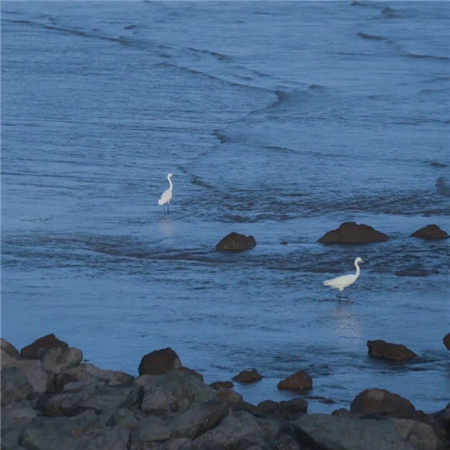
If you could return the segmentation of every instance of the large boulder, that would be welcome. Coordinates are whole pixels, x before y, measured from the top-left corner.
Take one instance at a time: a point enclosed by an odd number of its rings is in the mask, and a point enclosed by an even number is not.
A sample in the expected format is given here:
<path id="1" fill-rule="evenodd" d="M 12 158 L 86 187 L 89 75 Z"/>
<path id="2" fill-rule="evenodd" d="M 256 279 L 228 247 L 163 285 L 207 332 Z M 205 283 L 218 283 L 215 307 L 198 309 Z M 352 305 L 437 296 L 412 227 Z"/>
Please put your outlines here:
<path id="1" fill-rule="evenodd" d="M 228 449 L 266 449 L 271 448 L 267 442 L 267 434 L 262 423 L 251 414 L 245 411 L 238 411 L 236 413 L 231 412 L 223 419 L 219 425 L 201 435 L 193 441 L 194 450 L 211 449 L 223 450 Z"/>
<path id="2" fill-rule="evenodd" d="M 57 348 L 66 349 L 69 347 L 68 344 L 56 338 L 55 334 L 50 334 L 38 339 L 31 344 L 21 349 L 20 354 L 23 358 L 31 359 L 35 359 L 42 360 L 49 349 Z"/>
<path id="3" fill-rule="evenodd" d="M 431 447 L 416 447 L 414 444 L 429 436 L 429 429 L 424 430 L 420 436 L 408 436 L 404 434 L 405 429 L 400 433 L 395 423 L 391 420 L 361 419 L 353 417 L 331 416 L 323 414 L 307 414 L 292 423 L 297 433 L 298 441 L 307 448 L 334 450 L 417 450 L 429 450 Z"/>
<path id="4" fill-rule="evenodd" d="M 174 421 L 171 423 L 172 437 L 183 437 L 191 439 L 194 439 L 207 431 L 216 427 L 228 413 L 229 409 L 227 403 L 217 400 L 209 400 L 211 401 L 200 403 L 194 402 L 187 411 L 176 417 Z"/>
<path id="5" fill-rule="evenodd" d="M 449 333 L 443 338 L 443 342 L 447 349 L 450 350 L 450 333 Z"/>
<path id="6" fill-rule="evenodd" d="M 368 353 L 370 357 L 377 358 L 382 358 L 390 360 L 408 360 L 413 358 L 417 356 L 417 355 L 405 346 L 400 344 L 388 343 L 382 340 L 367 341 Z"/>
<path id="7" fill-rule="evenodd" d="M 10 343 L 5 339 L 1 338 L 0 339 L 2 355 L 4 354 L 2 353 L 9 355 L 9 356 L 17 359 L 20 358 L 20 354 L 18 350 Z"/>
<path id="8" fill-rule="evenodd" d="M 217 381 L 210 384 L 210 385 L 213 389 L 218 390 L 222 388 L 228 389 L 232 389 L 234 386 L 234 384 L 230 381 Z"/>
<path id="9" fill-rule="evenodd" d="M 304 371 L 299 371 L 294 374 L 286 378 L 278 383 L 277 387 L 281 390 L 287 390 L 302 391 L 311 389 L 313 384 L 312 378 Z"/>
<path id="10" fill-rule="evenodd" d="M 410 401 L 398 395 L 382 389 L 378 389 L 367 389 L 362 392 L 352 401 L 350 409 L 352 414 L 367 415 L 378 415 L 410 419 L 415 413 L 415 408 Z"/>
<path id="11" fill-rule="evenodd" d="M 129 384 L 133 383 L 135 378 L 131 375 L 121 372 L 101 369 L 89 363 L 83 363 L 75 367 L 65 370 L 56 376 L 56 386 L 58 390 L 63 389 L 66 384 L 75 382 L 86 381 L 94 378 L 99 380 L 106 381 L 109 385 L 124 384 Z"/>
<path id="12" fill-rule="evenodd" d="M 251 249 L 256 246 L 256 242 L 254 236 L 247 236 L 233 232 L 226 236 L 216 245 L 216 249 L 222 251 L 242 251 Z"/>
<path id="13" fill-rule="evenodd" d="M 2 368 L 3 370 L 14 367 L 19 369 L 27 378 L 29 382 L 37 393 L 43 393 L 54 388 L 54 376 L 46 371 L 43 363 L 38 360 L 18 359 L 8 354 L 2 349 Z"/>
<path id="14" fill-rule="evenodd" d="M 417 449 L 422 450 L 437 450 L 444 449 L 444 444 L 438 438 L 430 425 L 419 421 L 413 420 L 394 418 L 393 421 L 400 435 Z"/>
<path id="15" fill-rule="evenodd" d="M 140 386 L 134 385 L 123 385 L 111 386 L 102 381 L 94 379 L 85 382 L 73 383 L 66 385 L 64 391 L 53 395 L 46 399 L 42 408 L 45 414 L 49 416 L 61 416 L 59 415 L 73 416 L 77 415 L 89 409 L 91 409 L 98 413 L 112 409 L 123 408 L 127 408 L 133 405 L 140 403 L 143 395 L 143 390 Z"/>
<path id="16" fill-rule="evenodd" d="M 268 418 L 275 417 L 281 417 L 287 420 L 295 420 L 307 412 L 308 405 L 308 401 L 300 397 L 296 397 L 291 400 L 287 401 L 276 402 L 271 400 L 266 400 L 258 404 L 255 413 L 260 417 Z"/>
<path id="17" fill-rule="evenodd" d="M 318 242 L 330 244 L 362 244 L 387 241 L 390 238 L 385 234 L 376 230 L 372 227 L 364 224 L 357 224 L 354 222 L 345 222 L 340 225 L 338 229 L 327 232 L 318 240 Z"/>
<path id="18" fill-rule="evenodd" d="M 183 369 L 176 369 L 165 374 L 157 375 L 143 375 L 136 379 L 135 384 L 144 388 L 144 395 L 141 406 L 141 410 L 146 414 L 163 415 L 168 413 L 179 414 L 188 410 L 192 402 L 205 402 L 217 399 L 215 391 L 191 371 Z"/>
<path id="19" fill-rule="evenodd" d="M 166 349 L 157 350 L 150 353 L 144 356 L 141 360 L 138 370 L 140 375 L 148 374 L 152 375 L 156 375 L 166 373 L 173 369 L 177 369 L 182 367 L 181 361 L 175 351 L 170 348 L 164 348 Z"/>
<path id="20" fill-rule="evenodd" d="M 59 374 L 69 369 L 74 368 L 80 365 L 83 358 L 83 354 L 82 351 L 76 348 L 69 348 L 55 347 L 49 349 L 43 358 L 42 361 L 46 370 L 51 373 L 55 375 Z"/>
<path id="21" fill-rule="evenodd" d="M 263 378 L 261 374 L 255 369 L 250 369 L 252 370 L 246 370 L 242 371 L 237 375 L 232 378 L 235 381 L 244 384 L 251 384 L 256 382 L 262 379 Z"/>
<path id="22" fill-rule="evenodd" d="M 34 391 L 34 390 L 27 377 L 18 367 L 9 367 L 1 372 L 1 406 L 3 407 L 10 404 L 22 401 L 31 395 Z"/>
<path id="23" fill-rule="evenodd" d="M 418 230 L 411 234 L 411 237 L 415 237 L 424 239 L 429 240 L 437 240 L 449 238 L 447 232 L 443 231 L 439 226 L 432 224 L 434 225 L 428 225 Z"/>

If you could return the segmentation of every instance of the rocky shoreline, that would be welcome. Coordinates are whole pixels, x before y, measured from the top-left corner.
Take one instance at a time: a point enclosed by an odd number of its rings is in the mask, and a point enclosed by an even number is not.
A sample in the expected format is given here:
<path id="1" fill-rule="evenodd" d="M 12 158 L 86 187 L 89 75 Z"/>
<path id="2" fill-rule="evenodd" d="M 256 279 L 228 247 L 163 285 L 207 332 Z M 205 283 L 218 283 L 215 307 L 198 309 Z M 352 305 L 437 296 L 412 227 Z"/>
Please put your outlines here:
<path id="1" fill-rule="evenodd" d="M 353 400 L 350 410 L 340 409 L 330 414 L 307 414 L 308 402 L 300 396 L 288 401 L 276 402 L 268 400 L 252 406 L 233 390 L 231 381 L 205 384 L 202 375 L 183 366 L 173 349 L 157 350 L 142 357 L 138 378 L 122 372 L 101 369 L 83 361 L 82 351 L 69 346 L 51 334 L 18 351 L 9 341 L 1 339 L 2 429 L 1 449 L 60 450 L 64 449 L 157 450 L 250 450 L 264 449 L 287 450 L 378 450 L 411 449 L 430 450 L 450 448 L 450 402 L 444 410 L 431 414 L 416 410 L 410 401 L 388 391 L 374 388 L 363 391 Z M 285 380 L 284 387 L 308 386 L 310 382 L 306 373 L 299 372 Z M 257 371 L 244 371 L 233 379 L 238 382 L 258 379 Z M 385 341 L 372 341 L 381 348 L 384 356 L 387 352 Z"/>

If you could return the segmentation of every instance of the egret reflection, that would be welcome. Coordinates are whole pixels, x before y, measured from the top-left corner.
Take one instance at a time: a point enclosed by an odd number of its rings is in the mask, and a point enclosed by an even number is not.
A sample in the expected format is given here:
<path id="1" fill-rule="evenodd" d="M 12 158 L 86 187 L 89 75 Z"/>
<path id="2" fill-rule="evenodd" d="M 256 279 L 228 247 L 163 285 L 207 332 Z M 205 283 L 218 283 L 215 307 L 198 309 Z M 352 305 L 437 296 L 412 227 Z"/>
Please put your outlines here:
<path id="1" fill-rule="evenodd" d="M 170 216 L 168 215 L 163 215 L 159 220 L 159 227 L 162 234 L 167 237 L 171 237 L 173 234 L 173 229 Z"/>

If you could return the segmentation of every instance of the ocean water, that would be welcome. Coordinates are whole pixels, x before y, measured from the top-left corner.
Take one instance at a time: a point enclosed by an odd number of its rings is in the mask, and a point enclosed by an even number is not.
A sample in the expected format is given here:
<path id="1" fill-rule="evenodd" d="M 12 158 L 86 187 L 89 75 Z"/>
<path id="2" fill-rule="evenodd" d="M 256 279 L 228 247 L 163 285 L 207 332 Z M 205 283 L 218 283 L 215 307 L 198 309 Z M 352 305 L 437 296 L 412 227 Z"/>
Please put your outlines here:
<path id="1" fill-rule="evenodd" d="M 230 379 L 242 370 L 256 368 L 265 378 L 253 386 L 234 386 L 248 402 L 289 399 L 297 394 L 278 390 L 277 382 L 299 370 L 307 370 L 315 385 L 307 396 L 311 412 L 328 412 L 348 405 L 365 388 L 380 387 L 409 398 L 417 408 L 433 413 L 450 402 L 450 355 L 441 340 L 450 331 L 449 240 L 430 242 L 409 237 L 418 228 L 434 223 L 450 233 L 450 104 L 450 3 L 446 2 L 76 2 L 1 2 L 2 47 L 2 336 L 20 348 L 49 333 L 83 350 L 85 359 L 101 368 L 120 370 L 136 375 L 141 356 L 159 348 L 173 347 L 184 365 L 203 373 L 206 382 Z M 363 222 L 391 236 L 388 242 L 363 246 L 325 246 L 316 240 L 345 221 Z M 415 361 L 395 364 L 368 358 L 366 341 L 380 339 L 406 345 L 419 355 Z M 321 285 L 325 279 L 354 271 L 353 262 L 358 255 L 365 260 L 359 280 L 346 291 L 354 301 L 337 302 L 333 291 Z M 258 245 L 249 252 L 228 255 L 215 251 L 216 242 L 232 231 L 254 236 Z M 167 186 L 166 173 L 176 173 L 169 215 L 156 202 Z"/>

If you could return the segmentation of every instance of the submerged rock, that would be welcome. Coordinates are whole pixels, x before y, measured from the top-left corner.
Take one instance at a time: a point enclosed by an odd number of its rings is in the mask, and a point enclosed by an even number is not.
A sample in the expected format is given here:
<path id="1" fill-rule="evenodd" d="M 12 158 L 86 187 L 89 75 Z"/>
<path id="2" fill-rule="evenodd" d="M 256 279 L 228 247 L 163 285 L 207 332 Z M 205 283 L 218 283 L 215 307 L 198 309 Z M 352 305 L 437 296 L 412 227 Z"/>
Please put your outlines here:
<path id="1" fill-rule="evenodd" d="M 286 378 L 278 383 L 277 387 L 281 390 L 308 390 L 312 388 L 313 382 L 311 377 L 304 371 L 299 371 L 294 374 Z"/>
<path id="2" fill-rule="evenodd" d="M 359 414 L 363 415 L 376 414 L 393 417 L 410 419 L 416 411 L 412 403 L 408 400 L 398 395 L 382 389 L 367 389 L 362 392 L 355 398 L 351 404 L 350 412 L 353 414 Z"/>
<path id="3" fill-rule="evenodd" d="M 443 338 L 443 342 L 447 349 L 450 350 L 450 333 L 449 333 Z"/>
<path id="4" fill-rule="evenodd" d="M 251 249 L 256 246 L 256 242 L 254 236 L 247 236 L 233 232 L 223 238 L 216 246 L 216 250 L 227 251 L 242 251 Z"/>
<path id="5" fill-rule="evenodd" d="M 318 241 L 318 242 L 330 244 L 362 244 L 387 241 L 390 238 L 385 234 L 376 230 L 372 227 L 364 224 L 357 224 L 354 222 L 346 222 L 341 224 L 339 228 L 325 233 Z"/>
<path id="6" fill-rule="evenodd" d="M 387 343 L 383 340 L 375 340 L 371 341 L 367 341 L 368 353 L 370 357 L 377 358 L 382 358 L 390 360 L 408 360 L 413 358 L 417 356 L 417 355 L 405 346 L 400 344 Z"/>
<path id="7" fill-rule="evenodd" d="M 424 239 L 429 240 L 437 240 L 449 238 L 447 232 L 443 231 L 439 226 L 432 224 L 433 225 L 428 225 L 418 230 L 411 234 L 411 237 L 415 237 Z"/>
<path id="8" fill-rule="evenodd" d="M 240 383 L 247 384 L 255 383 L 263 378 L 261 374 L 255 369 L 250 369 L 252 370 L 246 370 L 242 371 L 237 375 L 232 378 L 235 382 L 236 381 Z"/>

